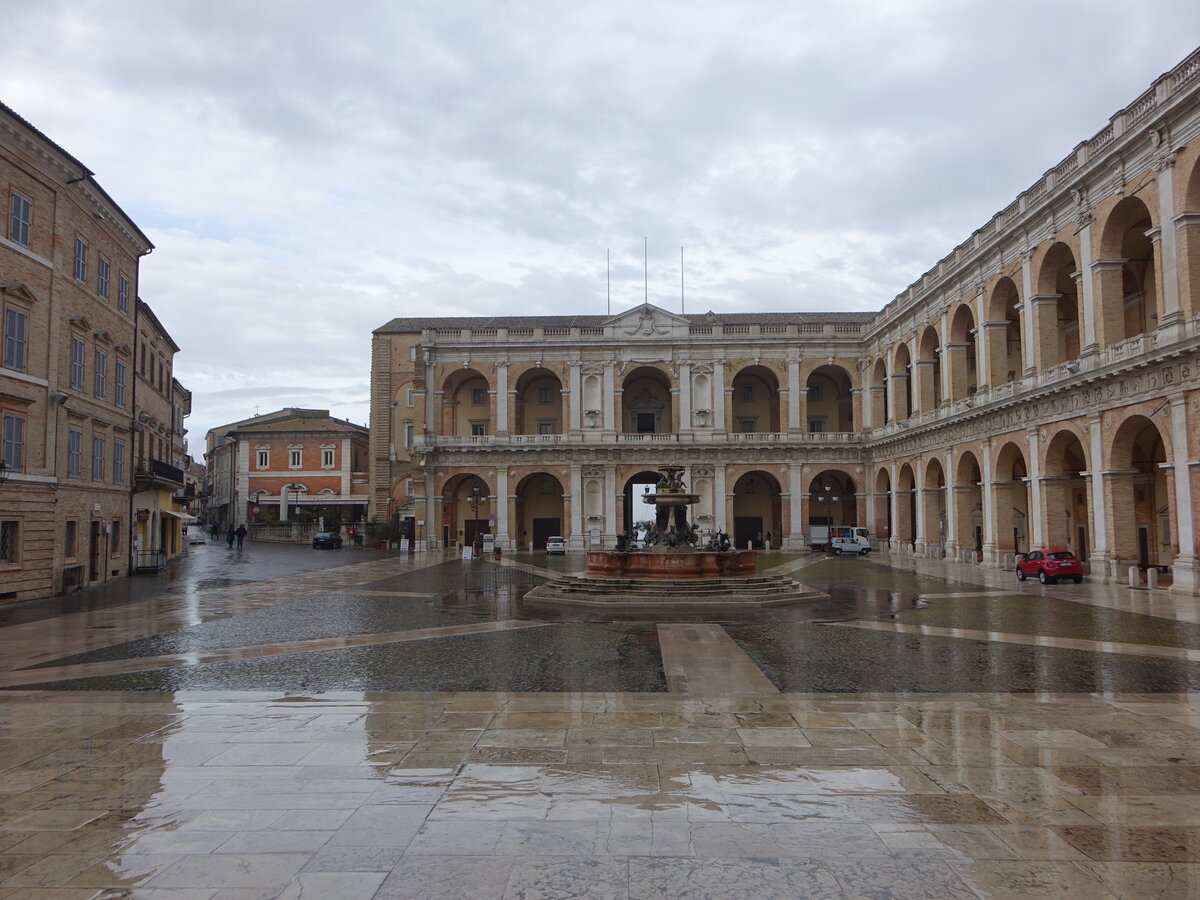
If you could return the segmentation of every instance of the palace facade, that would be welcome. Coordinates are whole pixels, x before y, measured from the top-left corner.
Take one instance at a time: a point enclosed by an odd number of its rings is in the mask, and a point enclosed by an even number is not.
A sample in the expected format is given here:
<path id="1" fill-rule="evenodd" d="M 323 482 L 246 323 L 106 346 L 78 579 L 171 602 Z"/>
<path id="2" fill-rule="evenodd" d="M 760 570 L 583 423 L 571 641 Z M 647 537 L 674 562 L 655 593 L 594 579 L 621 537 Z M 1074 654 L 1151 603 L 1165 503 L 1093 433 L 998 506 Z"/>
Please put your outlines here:
<path id="1" fill-rule="evenodd" d="M 1177 592 L 1197 594 L 1197 469 L 1200 465 L 1200 56 L 1199 50 L 1166 74 L 878 313 L 772 313 L 679 315 L 647 304 L 613 316 L 396 318 L 373 333 L 371 491 L 376 518 L 394 516 L 421 547 L 453 546 L 484 530 L 506 549 L 562 533 L 573 547 L 612 546 L 616 535 L 649 516 L 636 500 L 661 464 L 683 465 L 690 490 L 702 496 L 693 514 L 702 528 L 725 529 L 741 547 L 761 534 L 787 549 L 806 546 L 813 527 L 859 525 L 890 550 L 1011 568 L 1016 552 L 1065 546 L 1087 561 L 1091 579 L 1124 582 L 1131 566 L 1163 575 Z"/>

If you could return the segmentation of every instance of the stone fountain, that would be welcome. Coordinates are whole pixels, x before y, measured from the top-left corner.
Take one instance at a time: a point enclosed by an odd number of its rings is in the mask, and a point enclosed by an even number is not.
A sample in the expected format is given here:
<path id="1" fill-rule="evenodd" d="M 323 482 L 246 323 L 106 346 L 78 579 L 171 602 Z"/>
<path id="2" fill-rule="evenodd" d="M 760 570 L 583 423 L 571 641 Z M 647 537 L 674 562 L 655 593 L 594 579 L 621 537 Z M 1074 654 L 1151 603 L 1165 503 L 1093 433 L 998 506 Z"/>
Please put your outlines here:
<path id="1" fill-rule="evenodd" d="M 535 606 L 568 606 L 661 612 L 672 610 L 692 612 L 700 610 L 719 611 L 774 606 L 828 596 L 780 575 L 758 575 L 755 551 L 706 549 L 697 547 L 697 533 L 688 520 L 688 509 L 700 499 L 699 495 L 685 491 L 681 466 L 660 466 L 656 492 L 646 494 L 642 501 L 655 507 L 656 536 L 649 548 L 631 548 L 627 545 L 608 551 L 588 551 L 586 575 L 557 578 L 526 593 L 523 603 Z"/>

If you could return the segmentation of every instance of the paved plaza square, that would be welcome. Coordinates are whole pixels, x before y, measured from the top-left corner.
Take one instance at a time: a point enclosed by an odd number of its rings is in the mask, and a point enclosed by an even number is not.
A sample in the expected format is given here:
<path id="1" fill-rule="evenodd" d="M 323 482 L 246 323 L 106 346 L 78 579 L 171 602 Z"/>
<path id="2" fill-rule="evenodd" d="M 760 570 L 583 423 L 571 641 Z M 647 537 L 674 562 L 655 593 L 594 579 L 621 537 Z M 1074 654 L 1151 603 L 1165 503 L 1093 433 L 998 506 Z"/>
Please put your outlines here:
<path id="1" fill-rule="evenodd" d="M 830 599 L 711 621 L 528 614 L 520 597 L 549 576 L 582 568 L 583 556 L 512 555 L 499 562 L 354 550 L 322 552 L 250 542 L 244 553 L 200 545 L 171 574 L 0 611 L 4 691 L 0 693 L 0 898 L 214 898 L 589 897 L 1200 897 L 1200 710 L 1191 693 L 1200 678 L 1200 618 L 1187 600 L 1121 586 L 1018 584 L 1012 574 L 943 562 L 761 553 L 761 566 L 819 588 Z"/>

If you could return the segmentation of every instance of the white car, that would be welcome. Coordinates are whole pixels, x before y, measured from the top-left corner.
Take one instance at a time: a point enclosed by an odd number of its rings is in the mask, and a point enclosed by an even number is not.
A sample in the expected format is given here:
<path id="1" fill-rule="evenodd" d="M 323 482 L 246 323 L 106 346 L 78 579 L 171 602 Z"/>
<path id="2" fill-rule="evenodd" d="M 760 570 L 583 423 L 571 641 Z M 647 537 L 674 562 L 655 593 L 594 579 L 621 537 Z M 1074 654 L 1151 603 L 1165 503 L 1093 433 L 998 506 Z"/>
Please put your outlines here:
<path id="1" fill-rule="evenodd" d="M 566 550 L 566 546 L 565 539 L 561 536 L 552 536 L 547 539 L 546 546 L 546 554 L 565 554 Z"/>
<path id="2" fill-rule="evenodd" d="M 864 555 L 870 552 L 870 547 L 848 538 L 841 537 L 832 539 L 831 546 L 832 552 L 835 556 L 844 553 L 860 554 Z"/>

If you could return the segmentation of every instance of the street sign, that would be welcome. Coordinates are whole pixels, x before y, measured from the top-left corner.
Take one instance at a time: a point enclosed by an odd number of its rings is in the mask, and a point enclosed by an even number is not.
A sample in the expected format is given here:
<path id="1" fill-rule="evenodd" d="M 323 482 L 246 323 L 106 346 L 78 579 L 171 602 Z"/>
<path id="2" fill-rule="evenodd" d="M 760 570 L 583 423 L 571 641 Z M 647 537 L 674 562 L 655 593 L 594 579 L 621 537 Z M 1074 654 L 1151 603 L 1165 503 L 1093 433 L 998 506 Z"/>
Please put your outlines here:
<path id="1" fill-rule="evenodd" d="M 488 523 L 490 527 L 496 525 L 496 519 L 495 514 L 489 514 L 488 519 Z"/>

